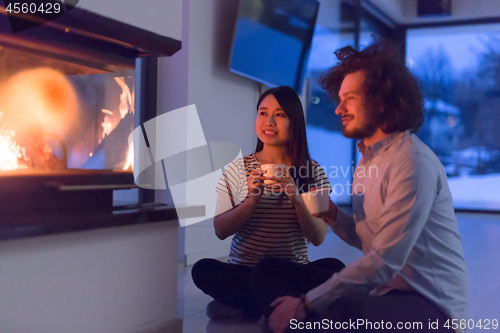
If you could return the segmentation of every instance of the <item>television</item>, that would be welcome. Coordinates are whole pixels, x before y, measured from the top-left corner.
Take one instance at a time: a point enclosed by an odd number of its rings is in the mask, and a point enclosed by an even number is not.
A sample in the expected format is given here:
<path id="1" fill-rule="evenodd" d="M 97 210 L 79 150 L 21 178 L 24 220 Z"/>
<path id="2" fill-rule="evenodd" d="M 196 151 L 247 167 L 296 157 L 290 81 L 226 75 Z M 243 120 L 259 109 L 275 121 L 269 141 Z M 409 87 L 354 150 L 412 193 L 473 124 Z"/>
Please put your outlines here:
<path id="1" fill-rule="evenodd" d="M 313 34 L 319 6 L 319 2 L 315 0 L 240 0 L 231 51 L 229 70 L 234 73 L 241 75 L 271 87 L 283 85 L 292 86 L 299 94 L 305 74 Z"/>

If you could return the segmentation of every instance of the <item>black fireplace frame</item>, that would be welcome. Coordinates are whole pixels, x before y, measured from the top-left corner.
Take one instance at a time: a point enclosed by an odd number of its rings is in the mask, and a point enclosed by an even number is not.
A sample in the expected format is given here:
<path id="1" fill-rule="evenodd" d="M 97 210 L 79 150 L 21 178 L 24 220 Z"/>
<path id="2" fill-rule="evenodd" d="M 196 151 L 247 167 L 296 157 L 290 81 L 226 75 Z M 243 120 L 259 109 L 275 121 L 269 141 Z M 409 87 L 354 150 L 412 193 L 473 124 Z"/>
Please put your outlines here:
<path id="1" fill-rule="evenodd" d="M 170 56 L 180 50 L 182 45 L 181 41 L 172 38 L 159 35 L 134 26 L 105 17 L 76 7 L 59 17 L 36 27 L 15 33 L 12 32 L 3 1 L 0 0 L 0 44 L 22 51 L 33 52 L 52 58 L 85 65 L 96 69 L 109 70 L 117 67 L 134 68 L 136 58 Z M 39 19 L 28 14 L 19 14 L 19 20 L 35 21 Z"/>
<path id="2" fill-rule="evenodd" d="M 139 189 L 138 204 L 123 206 L 113 206 L 112 198 L 113 190 L 133 186 L 133 173 L 120 171 L 99 173 L 94 179 L 99 179 L 97 185 L 87 179 L 93 177 L 92 172 L 85 173 L 83 183 L 68 174 L 52 174 L 18 175 L 3 177 L 0 181 L 5 187 L 0 196 L 5 202 L 0 207 L 0 240 L 124 225 L 177 219 L 176 209 L 171 205 L 154 204 L 154 190 Z M 80 65 L 103 72 L 113 72 L 118 69 L 135 69 L 136 91 L 135 114 L 135 128 L 156 116 L 157 86 L 157 57 L 170 56 L 182 48 L 181 41 L 153 33 L 76 7 L 60 17 L 33 28 L 15 33 L 11 30 L 4 3 L 0 0 L 0 45 L 19 51 L 33 53 L 46 57 Z M 204 215 L 204 207 L 196 206 L 182 214 L 195 216 Z M 34 21 L 38 18 L 23 13 L 18 19 Z M 37 185 L 26 189 L 24 184 L 33 182 Z M 55 205 L 47 207 L 44 203 L 54 201 Z M 43 197 L 41 204 L 31 201 Z M 117 189 L 109 184 L 118 184 Z"/>

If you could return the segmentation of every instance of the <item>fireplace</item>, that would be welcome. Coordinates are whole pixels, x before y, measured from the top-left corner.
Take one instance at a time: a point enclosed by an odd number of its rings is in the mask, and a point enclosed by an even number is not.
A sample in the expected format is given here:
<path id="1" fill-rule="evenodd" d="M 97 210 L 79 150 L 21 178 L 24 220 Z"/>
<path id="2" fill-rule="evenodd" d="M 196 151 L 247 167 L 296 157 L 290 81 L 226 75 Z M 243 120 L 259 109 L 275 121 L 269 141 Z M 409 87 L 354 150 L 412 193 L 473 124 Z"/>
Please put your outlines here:
<path id="1" fill-rule="evenodd" d="M 162 56 L 170 56 L 181 48 L 181 42 L 165 37 L 76 8 L 54 20 L 30 29 L 12 33 L 4 6 L 0 7 L 0 239 L 91 228 L 104 224 L 133 223 L 145 213 L 159 218 L 164 207 L 151 203 L 151 194 L 140 188 L 136 205 L 118 206 L 113 204 L 113 191 L 134 188 L 133 169 L 134 147 L 128 145 L 128 137 L 133 129 L 156 115 L 156 58 Z M 22 13 L 17 19 L 31 21 L 37 19 Z"/>

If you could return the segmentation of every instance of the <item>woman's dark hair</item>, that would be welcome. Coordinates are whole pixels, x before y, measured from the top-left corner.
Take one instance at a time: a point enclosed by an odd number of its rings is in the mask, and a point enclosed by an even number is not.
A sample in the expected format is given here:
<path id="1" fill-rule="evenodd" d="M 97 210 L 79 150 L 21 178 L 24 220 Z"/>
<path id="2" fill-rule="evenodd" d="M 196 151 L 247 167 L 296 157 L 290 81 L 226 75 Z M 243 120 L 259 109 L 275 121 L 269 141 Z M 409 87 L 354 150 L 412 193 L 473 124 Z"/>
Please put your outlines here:
<path id="1" fill-rule="evenodd" d="M 257 112 L 262 101 L 269 95 L 273 95 L 290 121 L 290 139 L 288 145 L 288 153 L 291 157 L 293 169 L 291 173 L 292 177 L 294 178 L 299 189 L 303 188 L 307 193 L 308 185 L 312 184 L 314 177 L 313 169 L 308 148 L 306 133 L 306 128 L 304 114 L 301 102 L 296 92 L 290 86 L 281 86 L 264 91 L 257 102 Z M 260 152 L 263 148 L 263 142 L 258 138 L 255 152 Z M 305 176 L 300 172 L 305 167 L 307 171 Z"/>
<path id="2" fill-rule="evenodd" d="M 366 105 L 373 111 L 383 132 L 388 133 L 409 130 L 415 134 L 423 123 L 423 111 L 424 101 L 416 79 L 405 65 L 404 61 L 395 45 L 387 40 L 379 39 L 360 52 L 349 46 L 336 50 L 335 54 L 340 62 L 320 77 L 320 85 L 329 93 L 330 97 L 339 102 L 338 94 L 343 80 L 346 75 L 363 69 L 366 73 L 364 88 L 366 96 Z"/>

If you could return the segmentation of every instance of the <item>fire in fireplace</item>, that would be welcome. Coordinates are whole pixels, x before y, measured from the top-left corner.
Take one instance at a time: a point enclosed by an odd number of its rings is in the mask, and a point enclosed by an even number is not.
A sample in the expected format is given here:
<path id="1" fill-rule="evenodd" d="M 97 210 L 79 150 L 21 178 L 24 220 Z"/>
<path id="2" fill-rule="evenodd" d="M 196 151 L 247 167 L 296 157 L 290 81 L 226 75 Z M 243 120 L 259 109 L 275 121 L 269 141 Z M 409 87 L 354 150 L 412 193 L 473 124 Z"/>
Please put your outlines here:
<path id="1" fill-rule="evenodd" d="M 57 219 L 60 212 L 75 214 L 92 210 L 113 210 L 113 190 L 134 188 L 133 170 L 134 148 L 128 145 L 128 137 L 132 130 L 148 119 L 148 114 L 155 116 L 156 90 L 156 57 L 171 55 L 180 49 L 181 42 L 165 37 L 76 8 L 50 22 L 16 33 L 11 32 L 5 10 L 0 4 L 0 239 L 5 226 L 29 225 L 34 218 Z M 18 19 L 29 21 L 37 19 L 23 13 Z"/>
<path id="2" fill-rule="evenodd" d="M 62 170 L 70 168 L 99 169 L 131 169 L 133 165 L 133 148 L 127 146 L 127 139 L 134 126 L 134 103 L 133 72 L 126 77 L 109 74 L 98 74 L 68 78 L 58 71 L 47 67 L 19 71 L 8 78 L 0 87 L 0 171 L 19 170 Z"/>

